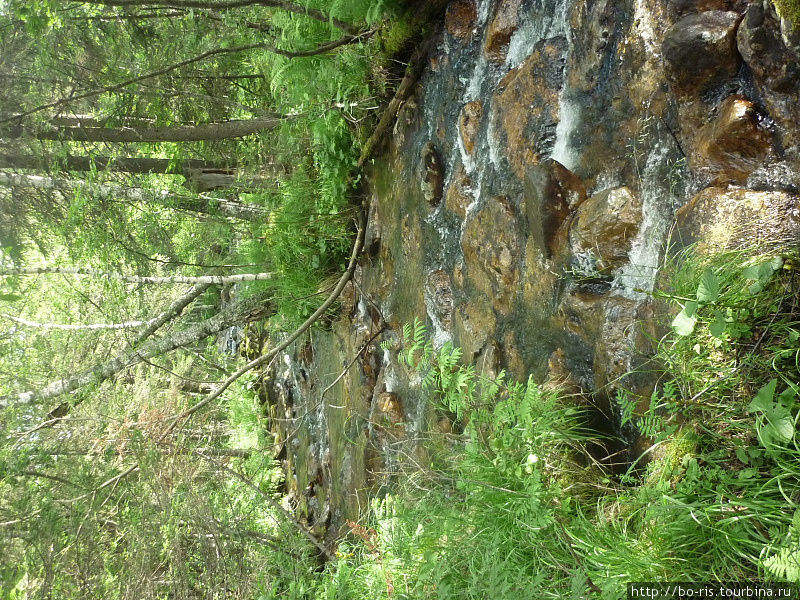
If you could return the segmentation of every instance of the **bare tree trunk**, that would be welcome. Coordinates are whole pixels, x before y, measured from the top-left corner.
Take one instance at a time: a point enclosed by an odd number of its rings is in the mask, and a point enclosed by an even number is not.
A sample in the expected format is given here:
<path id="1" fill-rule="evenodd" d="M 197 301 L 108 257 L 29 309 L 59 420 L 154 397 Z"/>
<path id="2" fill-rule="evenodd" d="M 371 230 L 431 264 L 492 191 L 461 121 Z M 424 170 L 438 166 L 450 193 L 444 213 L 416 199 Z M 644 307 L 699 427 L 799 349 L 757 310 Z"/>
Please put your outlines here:
<path id="1" fill-rule="evenodd" d="M 132 8 L 146 6 L 155 6 L 179 9 L 201 9 L 222 10 L 257 5 L 276 8 L 304 16 L 327 23 L 331 23 L 343 31 L 352 33 L 357 29 L 354 25 L 331 17 L 320 10 L 306 7 L 286 0 L 219 0 L 215 1 L 203 0 L 88 0 L 88 3 L 109 6 Z"/>
<path id="2" fill-rule="evenodd" d="M 230 170 L 230 167 L 211 161 L 196 159 L 187 159 L 177 162 L 168 159 L 154 158 L 113 158 L 98 156 L 79 156 L 69 155 L 60 162 L 66 170 L 79 171 L 102 170 L 109 168 L 113 171 L 137 174 L 159 173 L 183 175 L 185 171 L 190 169 L 201 170 Z M 48 161 L 45 157 L 33 155 L 20 155 L 0 154 L 0 168 L 34 170 L 46 172 L 50 166 Z"/>
<path id="3" fill-rule="evenodd" d="M 136 320 L 138 321 L 127 321 L 118 323 L 98 324 L 69 324 L 49 323 L 33 321 L 2 313 L 0 313 L 0 317 L 7 319 L 15 323 L 28 327 L 50 330 L 85 331 L 102 330 L 117 330 L 133 328 L 144 326 L 155 321 L 155 318 L 148 321 Z"/>
<path id="4" fill-rule="evenodd" d="M 82 275 L 119 280 L 131 283 L 148 284 L 194 284 L 223 285 L 251 281 L 260 281 L 272 279 L 274 273 L 246 273 L 226 276 L 218 275 L 197 276 L 193 277 L 183 276 L 138 276 L 99 271 L 94 269 L 73 267 L 58 267 L 42 266 L 40 267 L 26 267 L 0 270 L 0 276 L 43 274 L 65 274 Z"/>
<path id="5" fill-rule="evenodd" d="M 74 391 L 91 384 L 99 384 L 127 368 L 169 352 L 181 347 L 193 344 L 236 324 L 247 322 L 268 316 L 272 311 L 268 295 L 262 293 L 235 304 L 223 310 L 213 317 L 168 336 L 142 343 L 140 347 L 125 352 L 110 360 L 96 365 L 70 377 L 52 382 L 40 390 L 24 392 L 15 396 L 0 397 L 0 409 L 12 404 L 20 406 L 52 399 Z M 68 402 L 64 402 L 49 413 L 52 419 L 59 419 L 68 414 L 71 406 Z"/>
<path id="6" fill-rule="evenodd" d="M 142 188 L 103 184 L 92 184 L 79 180 L 62 179 L 36 175 L 0 172 L 0 185 L 12 188 L 33 189 L 65 195 L 79 191 L 89 194 L 91 197 L 106 201 L 122 200 L 145 204 L 156 204 L 164 207 L 210 215 L 218 215 L 248 221 L 264 221 L 268 212 L 261 206 L 243 203 L 225 198 L 215 198 L 203 195 L 193 196 L 171 193 L 166 190 L 146 190 Z M 271 187 L 276 185 L 284 171 L 277 166 L 271 176 L 261 175 L 249 181 L 239 182 L 235 176 L 229 175 L 228 186 L 239 185 L 258 187 Z M 201 171 L 196 173 L 187 168 L 187 185 L 196 188 L 207 187 L 210 182 L 205 179 Z M 216 178 L 215 183 L 221 183 Z"/>
<path id="7" fill-rule="evenodd" d="M 182 125 L 163 127 L 109 127 L 85 126 L 59 127 L 36 131 L 32 131 L 25 127 L 11 127 L 2 132 L 8 140 L 23 137 L 45 140 L 60 140 L 119 143 L 156 142 L 176 142 L 209 141 L 244 137 L 266 130 L 275 129 L 285 117 L 277 116 L 273 118 L 262 118 L 193 125 Z"/>

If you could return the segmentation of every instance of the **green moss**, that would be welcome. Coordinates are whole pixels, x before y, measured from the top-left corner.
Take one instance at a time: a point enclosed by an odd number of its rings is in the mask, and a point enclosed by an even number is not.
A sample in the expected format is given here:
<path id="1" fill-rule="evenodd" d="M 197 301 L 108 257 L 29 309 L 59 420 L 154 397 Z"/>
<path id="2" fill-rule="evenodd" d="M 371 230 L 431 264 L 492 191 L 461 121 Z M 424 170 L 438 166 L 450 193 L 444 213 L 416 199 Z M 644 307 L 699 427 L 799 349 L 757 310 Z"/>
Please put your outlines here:
<path id="1" fill-rule="evenodd" d="M 386 55 L 391 56 L 397 54 L 404 49 L 414 35 L 417 33 L 418 25 L 405 18 L 399 18 L 392 21 L 384 28 L 382 28 L 377 37 L 381 48 Z"/>
<path id="2" fill-rule="evenodd" d="M 780 16 L 787 19 L 796 27 L 800 27 L 800 0 L 773 0 L 777 10 Z"/>

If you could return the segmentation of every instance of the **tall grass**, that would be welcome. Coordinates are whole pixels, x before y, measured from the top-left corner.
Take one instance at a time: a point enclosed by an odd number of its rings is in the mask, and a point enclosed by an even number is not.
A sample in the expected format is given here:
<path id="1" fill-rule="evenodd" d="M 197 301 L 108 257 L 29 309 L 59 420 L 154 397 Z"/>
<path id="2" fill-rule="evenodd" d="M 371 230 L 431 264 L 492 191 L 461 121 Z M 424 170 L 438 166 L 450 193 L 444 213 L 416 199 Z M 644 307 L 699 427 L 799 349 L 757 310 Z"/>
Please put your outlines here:
<path id="1" fill-rule="evenodd" d="M 750 251 L 704 257 L 688 251 L 675 259 L 669 273 L 671 286 L 665 298 L 677 307 L 657 351 L 665 373 L 647 412 L 629 417 L 651 436 L 652 448 L 623 477 L 604 471 L 585 449 L 600 437 L 588 429 L 583 412 L 529 381 L 524 385 L 506 381 L 503 374 L 492 380 L 476 375 L 474 368 L 462 364 L 460 351 L 448 345 L 436 353 L 419 323 L 405 329 L 400 359 L 417 370 L 443 410 L 452 412 L 464 425 L 464 433 L 428 447 L 441 453 L 432 460 L 433 468 L 411 474 L 392 494 L 375 503 L 364 520 L 369 527 L 355 526 L 340 547 L 339 559 L 318 582 L 316 598 L 621 598 L 629 581 L 800 581 L 800 447 L 796 436 L 799 344 L 795 255 Z"/>

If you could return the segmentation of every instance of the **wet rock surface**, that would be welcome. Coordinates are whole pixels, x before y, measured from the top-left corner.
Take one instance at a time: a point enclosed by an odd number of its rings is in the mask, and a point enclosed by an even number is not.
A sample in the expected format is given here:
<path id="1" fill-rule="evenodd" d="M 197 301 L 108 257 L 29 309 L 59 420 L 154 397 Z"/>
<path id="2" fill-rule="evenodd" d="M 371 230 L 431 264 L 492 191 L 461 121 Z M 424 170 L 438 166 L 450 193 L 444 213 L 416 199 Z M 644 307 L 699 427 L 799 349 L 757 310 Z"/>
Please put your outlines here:
<path id="1" fill-rule="evenodd" d="M 677 231 L 676 240 L 682 245 L 696 244 L 701 251 L 710 252 L 731 249 L 759 247 L 778 242 L 792 244 L 800 243 L 800 196 L 788 192 L 716 188 L 711 187 L 701 191 L 677 212 Z"/>
<path id="2" fill-rule="evenodd" d="M 692 96 L 701 94 L 709 88 L 735 76 L 739 68 L 739 56 L 736 49 L 736 27 L 740 16 L 732 11 L 721 11 L 713 10 L 688 15 L 679 20 L 667 31 L 662 47 L 666 75 L 674 91 L 679 95 Z"/>
<path id="3" fill-rule="evenodd" d="M 493 15 L 486 34 L 484 46 L 484 51 L 490 59 L 498 62 L 504 60 L 512 36 L 517 30 L 519 26 L 519 16 L 522 0 L 507 0 L 496 3 Z"/>
<path id="4" fill-rule="evenodd" d="M 770 117 L 782 125 L 781 137 L 784 148 L 796 150 L 800 140 L 797 134 L 797 126 L 800 119 L 800 103 L 798 99 L 800 92 L 800 44 L 794 43 L 783 35 L 780 20 L 771 2 L 757 2 L 749 4 L 737 34 L 737 47 L 744 61 L 752 71 L 758 93 Z"/>
<path id="5" fill-rule="evenodd" d="M 626 261 L 633 241 L 639 229 L 642 217 L 642 203 L 626 186 L 603 191 L 594 195 L 580 206 L 570 233 L 574 255 L 588 256 L 594 263 L 594 268 L 601 274 L 619 266 Z"/>
<path id="6" fill-rule="evenodd" d="M 707 180 L 713 185 L 728 184 L 744 184 L 751 173 L 764 163 L 773 147 L 773 135 L 766 127 L 754 103 L 739 95 L 733 95 L 723 101 L 715 118 L 699 130 L 690 155 L 690 164 L 697 174 Z"/>
<path id="7" fill-rule="evenodd" d="M 475 148 L 477 140 L 477 136 L 483 114 L 483 104 L 479 99 L 466 104 L 462 110 L 459 123 L 462 144 L 467 153 L 472 154 Z"/>
<path id="8" fill-rule="evenodd" d="M 491 104 L 492 120 L 500 126 L 507 150 L 505 158 L 516 176 L 523 177 L 527 167 L 538 163 L 549 156 L 555 142 L 556 128 L 559 118 L 559 91 L 563 84 L 564 69 L 563 58 L 567 43 L 561 36 L 541 42 L 520 66 L 508 72 L 500 81 Z"/>
<path id="9" fill-rule="evenodd" d="M 528 169 L 525 184 L 525 196 L 527 223 L 530 232 L 546 251 L 548 257 L 557 256 L 561 257 L 566 250 L 567 232 L 572 217 L 578 208 L 586 199 L 586 189 L 582 180 L 556 160 L 548 159 L 541 164 Z"/>
<path id="10" fill-rule="evenodd" d="M 477 9 L 474 0 L 457 0 L 449 4 L 446 11 L 445 20 L 445 28 L 448 34 L 457 38 L 464 39 L 471 37 L 474 29 L 477 16 Z"/>
<path id="11" fill-rule="evenodd" d="M 768 3 L 727 0 L 638 0 L 622 3 L 569 0 L 459 0 L 450 3 L 420 86 L 400 110 L 388 149 L 369 172 L 369 219 L 365 251 L 337 318 L 328 327 L 315 330 L 273 366 L 268 405 L 294 503 L 312 526 L 333 538 L 346 519 L 355 519 L 366 504 L 366 493 L 391 483 L 408 465 L 425 464 L 425 436 L 457 431 L 460 425 L 442 411 L 397 355 L 402 326 L 420 319 L 437 349 L 449 341 L 463 348 L 465 360 L 490 376 L 505 368 L 512 377 L 557 387 L 597 416 L 592 423 L 613 433 L 618 416 L 614 399 L 620 388 L 647 399 L 655 383 L 650 369 L 638 369 L 652 354 L 660 308 L 651 298 L 668 237 L 712 249 L 799 239 L 800 124 L 795 51 Z"/>

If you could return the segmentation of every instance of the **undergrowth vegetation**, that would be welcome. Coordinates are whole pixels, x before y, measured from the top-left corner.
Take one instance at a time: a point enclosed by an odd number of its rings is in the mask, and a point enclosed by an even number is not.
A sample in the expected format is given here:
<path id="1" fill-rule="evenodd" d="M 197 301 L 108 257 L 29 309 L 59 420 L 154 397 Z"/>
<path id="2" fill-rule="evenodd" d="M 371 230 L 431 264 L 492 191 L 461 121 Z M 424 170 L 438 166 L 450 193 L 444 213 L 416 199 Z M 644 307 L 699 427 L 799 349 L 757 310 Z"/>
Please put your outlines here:
<path id="1" fill-rule="evenodd" d="M 800 328 L 795 255 L 783 253 L 734 252 L 708 257 L 689 251 L 675 258 L 668 272 L 672 287 L 662 296 L 679 310 L 660 342 L 656 358 L 664 367 L 647 411 L 635 413 L 636 398 L 623 392 L 619 399 L 622 420 L 635 423 L 647 442 L 645 453 L 622 475 L 606 472 L 587 450 L 602 443 L 582 409 L 529 381 L 524 384 L 508 381 L 502 374 L 490 380 L 461 362 L 461 351 L 448 345 L 435 352 L 421 323 L 405 327 L 400 360 L 413 367 L 442 409 L 464 424 L 464 433 L 429 446 L 434 455 L 430 468 L 413 473 L 392 494 L 374 502 L 365 526 L 351 523 L 351 535 L 340 545 L 338 558 L 318 584 L 318 598 L 624 598 L 627 583 L 639 581 L 800 581 L 800 448 L 797 437 Z"/>

